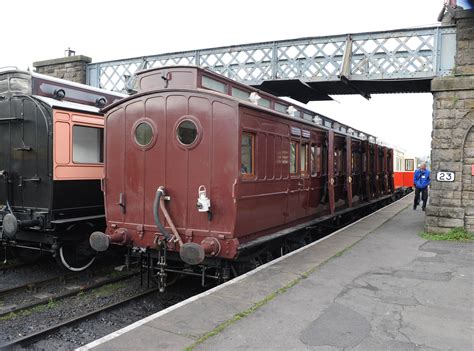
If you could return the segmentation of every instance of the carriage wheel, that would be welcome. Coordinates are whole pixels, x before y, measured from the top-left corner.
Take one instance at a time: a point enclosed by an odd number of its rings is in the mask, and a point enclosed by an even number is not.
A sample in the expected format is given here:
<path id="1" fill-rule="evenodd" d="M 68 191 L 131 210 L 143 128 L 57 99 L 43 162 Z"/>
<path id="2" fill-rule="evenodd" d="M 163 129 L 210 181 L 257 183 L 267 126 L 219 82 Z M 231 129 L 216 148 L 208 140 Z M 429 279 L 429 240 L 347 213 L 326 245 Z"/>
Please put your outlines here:
<path id="1" fill-rule="evenodd" d="M 58 263 L 63 267 L 68 270 L 75 272 L 79 272 L 85 270 L 91 266 L 94 262 L 96 258 L 94 254 L 85 251 L 81 246 L 84 246 L 83 242 L 78 244 L 62 244 L 59 249 L 59 253 L 57 257 Z"/>
<path id="2" fill-rule="evenodd" d="M 56 258 L 59 265 L 68 270 L 78 272 L 85 270 L 91 266 L 94 262 L 96 257 L 96 253 L 90 246 L 88 238 L 94 229 L 94 225 L 91 223 L 85 222 L 71 225 L 66 230 L 66 235 L 70 237 L 75 237 L 80 239 L 73 241 L 65 241 L 60 244 Z"/>

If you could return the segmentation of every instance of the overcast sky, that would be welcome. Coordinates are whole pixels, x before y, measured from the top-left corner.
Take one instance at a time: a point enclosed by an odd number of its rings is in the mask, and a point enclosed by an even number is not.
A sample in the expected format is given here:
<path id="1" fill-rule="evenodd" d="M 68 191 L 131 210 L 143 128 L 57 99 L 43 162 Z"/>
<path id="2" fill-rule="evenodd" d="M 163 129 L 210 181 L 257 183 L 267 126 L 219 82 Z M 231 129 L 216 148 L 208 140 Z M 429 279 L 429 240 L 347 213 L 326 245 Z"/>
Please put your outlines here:
<path id="1" fill-rule="evenodd" d="M 90 56 L 95 62 L 171 52 L 230 45 L 304 37 L 386 30 L 437 24 L 436 19 L 443 4 L 443 0 L 345 0 L 339 1 L 307 0 L 278 1 L 256 0 L 220 1 L 216 0 L 186 1 L 154 1 L 136 0 L 129 2 L 101 0 L 61 1 L 47 0 L 35 1 L 16 0 L 2 2 L 2 46 L 0 50 L 0 67 L 13 65 L 23 69 L 31 66 L 34 61 L 56 58 L 64 55 L 64 50 L 69 47 L 79 54 Z M 432 101 L 432 94 L 392 94 L 388 95 L 372 95 L 370 102 L 359 96 L 335 96 L 336 102 L 315 102 L 308 105 L 312 109 L 360 129 L 418 155 L 428 155 L 430 148 Z"/>

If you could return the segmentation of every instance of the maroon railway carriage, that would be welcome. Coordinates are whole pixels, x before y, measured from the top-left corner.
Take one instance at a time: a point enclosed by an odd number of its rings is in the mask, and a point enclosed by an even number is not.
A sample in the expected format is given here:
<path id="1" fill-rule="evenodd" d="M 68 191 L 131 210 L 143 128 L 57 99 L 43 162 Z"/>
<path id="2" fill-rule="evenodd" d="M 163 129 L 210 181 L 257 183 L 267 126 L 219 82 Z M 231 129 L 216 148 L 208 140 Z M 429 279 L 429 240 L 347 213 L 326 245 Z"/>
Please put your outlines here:
<path id="1" fill-rule="evenodd" d="M 213 258 L 235 260 L 244 248 L 263 243 L 292 228 L 320 217 L 329 216 L 391 193 L 393 185 L 389 158 L 392 154 L 391 150 L 371 142 L 374 138 L 303 108 L 293 106 L 286 101 L 200 68 L 183 66 L 147 70 L 137 74 L 138 93 L 106 108 L 105 141 L 105 173 L 104 186 L 107 224 L 107 233 L 93 233 L 90 244 L 98 251 L 106 250 L 110 243 L 123 245 L 157 254 L 162 245 L 166 246 L 169 259 L 181 260 L 188 264 L 205 264 Z"/>

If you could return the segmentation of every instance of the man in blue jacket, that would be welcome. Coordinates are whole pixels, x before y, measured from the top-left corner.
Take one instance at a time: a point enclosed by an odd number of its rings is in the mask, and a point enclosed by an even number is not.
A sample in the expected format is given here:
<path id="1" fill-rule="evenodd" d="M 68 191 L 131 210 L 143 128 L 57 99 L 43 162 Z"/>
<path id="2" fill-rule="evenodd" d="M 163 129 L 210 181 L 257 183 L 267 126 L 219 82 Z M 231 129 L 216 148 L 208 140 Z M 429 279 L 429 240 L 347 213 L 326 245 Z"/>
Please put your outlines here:
<path id="1" fill-rule="evenodd" d="M 414 172 L 414 176 L 415 196 L 413 208 L 415 211 L 420 201 L 420 192 L 423 201 L 422 210 L 425 211 L 427 201 L 428 197 L 428 187 L 430 184 L 431 179 L 430 178 L 430 171 L 426 169 L 426 164 L 422 163 L 419 168 Z"/>

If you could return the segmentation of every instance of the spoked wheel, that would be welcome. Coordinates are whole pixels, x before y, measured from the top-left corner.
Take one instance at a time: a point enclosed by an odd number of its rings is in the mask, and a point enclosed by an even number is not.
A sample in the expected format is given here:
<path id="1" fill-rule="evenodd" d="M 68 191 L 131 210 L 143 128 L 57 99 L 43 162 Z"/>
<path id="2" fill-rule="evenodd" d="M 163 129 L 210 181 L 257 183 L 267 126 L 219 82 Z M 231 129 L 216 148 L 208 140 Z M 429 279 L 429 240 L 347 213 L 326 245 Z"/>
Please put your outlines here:
<path id="1" fill-rule="evenodd" d="M 78 272 L 83 271 L 90 267 L 94 262 L 96 257 L 96 253 L 90 246 L 88 238 L 89 234 L 93 232 L 94 225 L 90 223 L 80 223 L 69 226 L 66 230 L 66 235 L 70 238 L 78 238 L 77 241 L 62 242 L 59 247 L 58 253 L 56 256 L 59 265 L 70 271 Z"/>
<path id="2" fill-rule="evenodd" d="M 86 245 L 81 243 L 75 245 L 73 244 L 62 244 L 59 249 L 59 252 L 57 258 L 59 264 L 63 267 L 71 271 L 78 272 L 83 271 L 90 267 L 94 262 L 96 258 L 94 253 L 89 250 L 83 250 L 85 249 L 80 247 Z"/>

